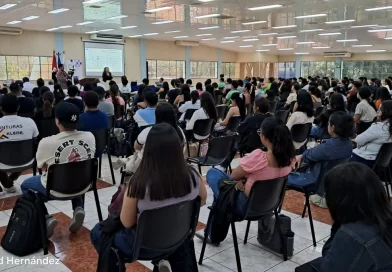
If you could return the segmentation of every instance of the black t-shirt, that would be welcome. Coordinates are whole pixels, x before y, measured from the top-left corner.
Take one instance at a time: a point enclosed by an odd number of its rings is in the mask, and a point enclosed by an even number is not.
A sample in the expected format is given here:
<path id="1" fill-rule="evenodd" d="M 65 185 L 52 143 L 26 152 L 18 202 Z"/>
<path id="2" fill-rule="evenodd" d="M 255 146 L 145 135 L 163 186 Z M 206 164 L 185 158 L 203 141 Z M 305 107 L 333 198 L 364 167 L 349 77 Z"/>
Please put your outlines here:
<path id="1" fill-rule="evenodd" d="M 84 111 L 84 104 L 82 100 L 77 98 L 69 98 L 65 100 L 62 101 L 65 102 L 70 103 L 75 105 L 79 108 L 81 113 L 85 112 Z"/>
<path id="2" fill-rule="evenodd" d="M 262 123 L 266 118 L 275 116 L 271 113 L 267 113 L 265 114 L 255 114 L 252 116 L 247 117 L 244 122 L 239 125 L 237 132 L 240 134 L 241 138 L 239 142 L 239 145 L 241 150 L 245 150 L 246 146 L 251 146 L 255 148 L 260 147 L 261 147 L 261 142 L 260 138 L 257 133 L 257 130 L 260 129 Z"/>
<path id="3" fill-rule="evenodd" d="M 179 95 L 180 91 L 179 89 L 172 89 L 171 91 L 170 89 L 167 95 L 168 95 L 168 102 L 171 104 L 173 104 L 177 96 Z"/>
<path id="4" fill-rule="evenodd" d="M 270 90 L 267 90 L 266 94 L 268 95 L 268 99 L 269 101 L 273 101 L 275 100 L 277 95 L 275 90 L 268 89 Z"/>
<path id="5" fill-rule="evenodd" d="M 34 115 L 35 110 L 36 106 L 34 99 L 29 97 L 18 97 L 19 107 L 18 115 L 24 117 L 33 117 Z"/>
<path id="6" fill-rule="evenodd" d="M 33 98 L 33 95 L 28 91 L 22 91 L 22 95 L 24 95 L 26 97 Z"/>

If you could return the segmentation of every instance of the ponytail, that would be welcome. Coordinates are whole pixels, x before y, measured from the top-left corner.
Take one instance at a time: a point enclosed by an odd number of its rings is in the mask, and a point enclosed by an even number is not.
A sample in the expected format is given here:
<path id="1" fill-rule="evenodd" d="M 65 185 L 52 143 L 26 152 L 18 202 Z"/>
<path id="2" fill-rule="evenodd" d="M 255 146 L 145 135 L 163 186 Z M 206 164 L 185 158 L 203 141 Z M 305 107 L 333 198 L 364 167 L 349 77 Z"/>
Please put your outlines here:
<path id="1" fill-rule="evenodd" d="M 274 136 L 272 143 L 273 145 L 272 152 L 280 168 L 281 167 L 286 167 L 291 165 L 291 161 L 292 159 L 295 155 L 295 150 L 292 139 L 291 134 L 287 126 L 283 124 L 282 124 L 275 127 Z"/>
<path id="2" fill-rule="evenodd" d="M 239 93 L 233 93 L 231 99 L 235 101 L 239 109 L 240 115 L 242 120 L 245 119 L 246 115 L 245 100 L 244 95 Z"/>
<path id="3" fill-rule="evenodd" d="M 43 107 L 43 116 L 44 118 L 48 118 L 52 117 L 53 105 L 53 103 L 55 99 L 54 94 L 50 92 L 45 92 L 42 98 L 44 102 Z"/>

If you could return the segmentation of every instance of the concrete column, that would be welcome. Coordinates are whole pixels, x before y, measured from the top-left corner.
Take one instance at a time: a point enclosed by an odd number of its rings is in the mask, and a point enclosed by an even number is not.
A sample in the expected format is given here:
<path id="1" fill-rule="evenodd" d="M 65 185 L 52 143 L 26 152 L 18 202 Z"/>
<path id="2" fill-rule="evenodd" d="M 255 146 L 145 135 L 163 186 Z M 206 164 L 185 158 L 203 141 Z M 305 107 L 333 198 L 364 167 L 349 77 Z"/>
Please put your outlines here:
<path id="1" fill-rule="evenodd" d="M 220 74 L 222 74 L 222 49 L 218 49 L 218 50 L 217 54 L 218 52 L 217 68 L 217 76 L 219 79 Z"/>
<path id="2" fill-rule="evenodd" d="M 146 60 L 146 40 L 142 38 L 140 40 L 140 56 L 141 74 L 141 78 L 147 78 Z"/>
<path id="3" fill-rule="evenodd" d="M 190 79 L 191 77 L 191 66 L 190 62 L 191 54 L 191 47 L 187 46 L 186 45 L 185 52 L 185 77 L 186 79 Z"/>
<path id="4" fill-rule="evenodd" d="M 300 55 L 296 55 L 295 70 L 295 77 L 298 79 L 301 75 L 301 68 L 302 56 Z"/>
<path id="5" fill-rule="evenodd" d="M 334 78 L 340 79 L 342 76 L 342 58 L 336 58 L 335 61 L 335 65 Z"/>

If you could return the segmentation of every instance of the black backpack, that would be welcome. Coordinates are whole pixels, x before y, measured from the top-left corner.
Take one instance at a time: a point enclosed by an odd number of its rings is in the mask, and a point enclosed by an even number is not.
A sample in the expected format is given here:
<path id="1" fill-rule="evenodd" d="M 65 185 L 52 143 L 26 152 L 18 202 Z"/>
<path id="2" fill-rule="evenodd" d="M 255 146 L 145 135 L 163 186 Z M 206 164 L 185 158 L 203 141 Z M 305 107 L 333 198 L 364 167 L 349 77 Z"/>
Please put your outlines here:
<path id="1" fill-rule="evenodd" d="M 47 213 L 44 203 L 37 195 L 37 194 L 30 191 L 28 196 L 24 196 L 18 199 L 14 207 L 5 233 L 1 241 L 1 246 L 7 251 L 17 256 L 22 257 L 34 253 L 44 247 L 44 255 L 48 254 L 48 248 L 46 224 L 45 214 Z"/>

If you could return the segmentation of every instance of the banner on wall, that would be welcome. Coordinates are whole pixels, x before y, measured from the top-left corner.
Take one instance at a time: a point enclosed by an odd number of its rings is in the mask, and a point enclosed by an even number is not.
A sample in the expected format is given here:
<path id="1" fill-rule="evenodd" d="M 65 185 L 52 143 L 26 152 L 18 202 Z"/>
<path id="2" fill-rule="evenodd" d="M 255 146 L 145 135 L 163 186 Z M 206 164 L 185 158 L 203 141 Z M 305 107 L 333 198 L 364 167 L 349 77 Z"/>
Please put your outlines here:
<path id="1" fill-rule="evenodd" d="M 65 61 L 69 72 L 70 69 L 74 69 L 74 77 L 76 76 L 80 79 L 84 78 L 83 77 L 83 73 L 84 69 L 83 68 L 83 64 L 81 60 L 73 59 L 69 59 Z"/>

